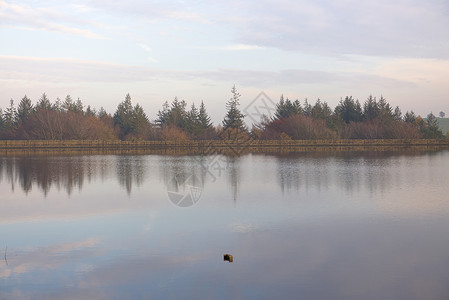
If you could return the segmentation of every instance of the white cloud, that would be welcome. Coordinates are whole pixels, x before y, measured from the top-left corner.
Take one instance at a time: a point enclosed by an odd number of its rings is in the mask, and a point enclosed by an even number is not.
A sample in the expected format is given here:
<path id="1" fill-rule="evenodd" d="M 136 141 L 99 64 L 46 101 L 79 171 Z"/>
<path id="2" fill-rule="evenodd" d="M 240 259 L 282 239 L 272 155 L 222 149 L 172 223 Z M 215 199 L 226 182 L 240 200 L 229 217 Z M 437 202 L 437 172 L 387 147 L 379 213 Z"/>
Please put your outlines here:
<path id="1" fill-rule="evenodd" d="M 256 50 L 265 49 L 265 47 L 261 47 L 256 45 L 254 45 L 236 44 L 234 45 L 227 46 L 223 47 L 217 49 L 222 50 L 238 51 L 242 50 Z"/>
<path id="2" fill-rule="evenodd" d="M 312 2 L 308 0 L 292 1 L 267 0 L 267 1 L 250 2 L 249 6 L 243 7 L 246 11 L 238 12 L 240 18 L 229 19 L 223 18 L 223 21 L 237 28 L 235 38 L 238 42 L 246 44 L 253 44 L 287 50 L 328 55 L 355 54 L 381 56 L 449 58 L 449 53 L 448 33 L 449 23 L 447 16 L 449 5 L 442 0 L 433 0 L 424 2 L 415 0 L 397 1 L 382 0 L 373 2 L 345 0 L 337 1 L 326 0 L 318 2 Z"/>
<path id="3" fill-rule="evenodd" d="M 95 23 L 79 19 L 63 13 L 51 8 L 41 7 L 33 7 L 22 4 L 8 3 L 5 1 L 0 1 L 0 26 L 5 26 L 30 30 L 42 30 L 81 36 L 92 39 L 106 39 L 101 35 L 93 32 L 89 29 L 82 27 L 88 27 Z M 68 25 L 65 23 L 74 23 L 75 26 Z"/>
<path id="4" fill-rule="evenodd" d="M 240 1 L 235 0 L 193 1 L 180 2 L 176 1 L 143 1 L 132 0 L 125 2 L 100 0 L 92 1 L 86 0 L 88 5 L 94 7 L 98 10 L 127 17 L 130 20 L 138 19 L 148 22 L 156 20 L 170 21 L 172 25 L 179 21 L 198 24 L 205 24 L 209 27 L 213 26 L 219 30 L 214 34 L 229 33 L 228 40 L 233 44 L 226 50 L 243 50 L 258 47 L 274 48 L 297 52 L 318 54 L 330 56 L 352 54 L 375 56 L 445 58 L 449 58 L 449 35 L 447 29 L 449 25 L 449 4 L 443 0 L 420 1 L 416 0 L 380 1 L 330 0 L 317 1 L 305 0 L 294 1 L 290 0 Z M 206 36 L 206 40 L 215 36 Z"/>
<path id="5" fill-rule="evenodd" d="M 64 82 L 137 82 L 146 81 L 156 78 L 164 78 L 174 80 L 187 80 L 201 79 L 210 81 L 225 82 L 233 81 L 243 85 L 264 88 L 275 86 L 302 85 L 322 85 L 332 83 L 342 83 L 351 82 L 357 84 L 367 83 L 371 85 L 379 85 L 398 88 L 405 86 L 412 86 L 413 82 L 375 74 L 371 74 L 351 72 L 333 72 L 293 69 L 288 69 L 277 71 L 260 71 L 240 69 L 224 69 L 197 71 L 166 70 L 139 66 L 133 66 L 75 59 L 43 58 L 7 56 L 0 55 L 0 64 L 2 68 L 0 72 L 0 80 L 23 80 L 53 82 L 57 83 Z M 148 60 L 152 62 L 159 62 L 150 56 Z"/>
<path id="6" fill-rule="evenodd" d="M 152 49 L 148 46 L 144 44 L 138 44 L 142 49 L 148 52 L 152 51 L 150 50 Z"/>
<path id="7" fill-rule="evenodd" d="M 143 44 L 138 44 L 138 46 L 147 52 L 151 52 L 152 48 L 147 45 Z M 149 62 L 153 63 L 157 63 L 160 61 L 155 58 L 151 56 L 150 55 L 147 59 Z"/>

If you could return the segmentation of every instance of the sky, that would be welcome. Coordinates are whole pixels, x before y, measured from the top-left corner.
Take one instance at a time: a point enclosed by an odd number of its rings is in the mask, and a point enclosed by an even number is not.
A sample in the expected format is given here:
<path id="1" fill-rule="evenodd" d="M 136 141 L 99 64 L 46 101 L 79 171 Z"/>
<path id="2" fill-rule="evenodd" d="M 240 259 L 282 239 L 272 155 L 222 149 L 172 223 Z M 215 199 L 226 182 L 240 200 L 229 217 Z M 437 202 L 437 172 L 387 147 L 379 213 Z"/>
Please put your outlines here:
<path id="1" fill-rule="evenodd" d="M 112 114 L 128 92 L 134 104 L 140 103 L 152 121 L 164 102 L 171 101 L 176 97 L 198 105 L 203 101 L 215 124 L 221 123 L 226 111 L 225 105 L 231 96 L 231 89 L 234 84 L 241 95 L 241 109 L 257 108 L 263 94 L 265 103 L 276 103 L 282 95 L 293 100 L 305 100 L 314 103 L 318 98 L 335 108 L 341 98 L 352 96 L 362 102 L 370 95 L 385 97 L 392 106 L 398 105 L 403 112 L 412 110 L 425 117 L 430 111 L 437 115 L 441 110 L 449 114 L 449 3 L 445 0 L 388 0 L 366 1 L 340 0 L 256 0 L 166 1 L 110 0 L 26 1 L 0 0 L 0 107 L 7 107 L 11 98 L 17 103 L 25 94 L 35 103 L 45 91 L 52 102 L 58 97 L 63 99 L 68 95 L 98 109 L 103 107 Z"/>

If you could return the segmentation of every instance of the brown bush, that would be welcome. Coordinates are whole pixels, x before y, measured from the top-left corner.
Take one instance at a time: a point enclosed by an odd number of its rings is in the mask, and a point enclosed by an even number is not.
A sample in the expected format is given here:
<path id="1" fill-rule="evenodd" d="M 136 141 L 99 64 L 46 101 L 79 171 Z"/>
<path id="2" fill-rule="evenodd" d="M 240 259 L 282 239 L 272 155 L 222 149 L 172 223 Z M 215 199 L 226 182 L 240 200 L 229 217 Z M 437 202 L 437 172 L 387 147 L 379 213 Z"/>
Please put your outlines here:
<path id="1" fill-rule="evenodd" d="M 418 127 L 412 124 L 401 121 L 392 121 L 387 123 L 383 123 L 376 119 L 360 122 L 351 122 L 345 126 L 341 134 L 342 138 L 349 139 L 417 139 L 422 137 L 422 135 L 419 131 Z"/>
<path id="2" fill-rule="evenodd" d="M 326 127 L 326 123 L 325 120 L 319 119 L 314 119 L 310 117 L 302 115 L 295 115 L 284 119 L 273 121 L 266 126 L 262 136 L 265 139 L 280 139 L 282 133 L 295 140 L 312 139 L 332 139 L 337 137 L 335 132 Z"/>
<path id="3" fill-rule="evenodd" d="M 116 136 L 111 128 L 94 116 L 85 116 L 79 113 L 71 112 L 63 112 L 44 109 L 40 109 L 35 112 L 19 130 L 20 134 L 20 138 L 25 139 L 61 140 L 107 140 L 116 139 Z"/>
<path id="4" fill-rule="evenodd" d="M 163 141 L 188 141 L 189 139 L 188 135 L 182 130 L 179 128 L 175 126 L 168 126 L 162 129 L 161 137 Z"/>
<path id="5" fill-rule="evenodd" d="M 221 139 L 226 140 L 245 140 L 249 139 L 249 135 L 248 132 L 240 130 L 241 129 L 235 128 L 227 128 L 227 129 L 220 132 L 219 135 Z"/>

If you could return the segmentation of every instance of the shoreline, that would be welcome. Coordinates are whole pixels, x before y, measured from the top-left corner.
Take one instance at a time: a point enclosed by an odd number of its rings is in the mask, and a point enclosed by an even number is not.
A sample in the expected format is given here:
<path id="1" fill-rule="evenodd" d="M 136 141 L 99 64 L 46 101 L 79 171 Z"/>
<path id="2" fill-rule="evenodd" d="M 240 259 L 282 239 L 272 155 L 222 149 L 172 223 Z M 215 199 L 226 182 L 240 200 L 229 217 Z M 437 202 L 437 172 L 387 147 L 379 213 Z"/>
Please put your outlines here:
<path id="1" fill-rule="evenodd" d="M 403 150 L 420 151 L 435 151 L 449 149 L 449 140 L 399 139 L 346 140 L 294 140 L 290 141 L 272 140 L 205 140 L 183 141 L 110 141 L 86 140 L 4 140 L 0 141 L 0 155 L 17 154 L 116 154 L 156 154 L 175 155 L 198 154 L 217 154 L 238 155 L 250 153 L 266 153 L 275 152 L 279 153 L 300 152 L 365 151 L 399 151 Z"/>

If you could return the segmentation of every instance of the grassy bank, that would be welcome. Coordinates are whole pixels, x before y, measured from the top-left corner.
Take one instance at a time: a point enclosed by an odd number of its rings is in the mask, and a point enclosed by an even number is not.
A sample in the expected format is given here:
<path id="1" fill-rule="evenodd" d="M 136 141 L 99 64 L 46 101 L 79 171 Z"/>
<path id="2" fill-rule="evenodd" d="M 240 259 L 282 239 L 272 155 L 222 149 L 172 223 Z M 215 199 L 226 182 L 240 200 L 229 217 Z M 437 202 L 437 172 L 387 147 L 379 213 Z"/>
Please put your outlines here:
<path id="1" fill-rule="evenodd" d="M 119 151 L 148 151 L 161 154 L 180 153 L 201 153 L 205 154 L 218 152 L 222 152 L 238 154 L 250 152 L 292 151 L 347 150 L 381 150 L 385 148 L 399 148 L 397 149 L 416 148 L 449 149 L 449 140 L 401 139 L 382 139 L 360 140 L 348 140 L 341 139 L 337 140 L 294 140 L 290 141 L 270 140 L 212 140 L 190 141 L 121 141 L 117 140 L 113 141 L 87 140 L 64 140 L 60 141 L 50 140 L 6 140 L 0 141 L 0 152 L 15 150 L 38 151 L 75 151 L 85 150 L 98 152 Z"/>

